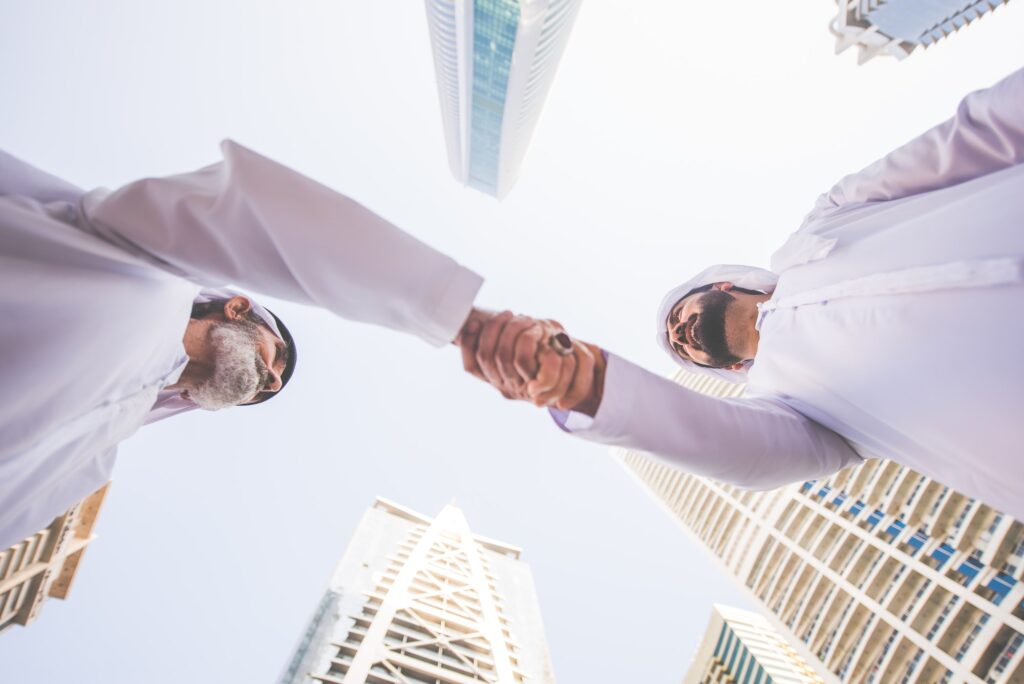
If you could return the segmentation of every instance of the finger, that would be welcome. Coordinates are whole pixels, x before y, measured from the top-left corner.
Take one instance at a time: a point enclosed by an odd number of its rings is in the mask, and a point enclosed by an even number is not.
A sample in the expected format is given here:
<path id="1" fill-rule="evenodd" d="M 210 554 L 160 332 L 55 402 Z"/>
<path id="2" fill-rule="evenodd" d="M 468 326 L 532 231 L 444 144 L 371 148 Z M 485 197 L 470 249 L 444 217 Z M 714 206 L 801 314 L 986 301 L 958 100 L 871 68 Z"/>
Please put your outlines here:
<path id="1" fill-rule="evenodd" d="M 570 354 L 561 356 L 561 360 L 558 379 L 554 386 L 549 390 L 538 394 L 535 398 L 535 403 L 545 406 L 551 405 L 563 397 L 568 391 L 572 383 L 576 369 L 577 363 L 576 358 L 574 354 Z"/>
<path id="2" fill-rule="evenodd" d="M 536 404 L 538 403 L 536 398 L 540 395 L 551 390 L 558 382 L 563 361 L 569 357 L 563 357 L 549 347 L 543 347 L 538 355 L 539 368 L 535 378 L 527 383 L 527 392 L 531 400 Z"/>
<path id="3" fill-rule="evenodd" d="M 504 328 L 498 340 L 495 356 L 496 367 L 504 385 L 509 388 L 517 389 L 525 385 L 527 378 L 522 378 L 515 368 L 516 343 L 524 332 L 535 325 L 535 320 L 525 316 L 515 316 Z"/>
<path id="4" fill-rule="evenodd" d="M 519 377 L 526 383 L 535 378 L 539 369 L 538 360 L 538 352 L 542 341 L 546 339 L 546 331 L 543 325 L 535 322 L 535 325 L 521 334 L 517 340 L 513 360 L 513 365 Z"/>
<path id="5" fill-rule="evenodd" d="M 592 389 L 594 378 L 595 357 L 589 348 L 585 345 L 577 343 L 574 346 L 574 354 L 576 358 L 576 369 L 570 387 L 563 397 L 555 403 L 557 409 L 570 410 L 588 397 Z"/>
<path id="6" fill-rule="evenodd" d="M 565 332 L 564 326 L 560 323 L 552 319 L 545 319 L 544 322 L 547 325 L 558 330 L 558 331 Z"/>
<path id="7" fill-rule="evenodd" d="M 494 360 L 494 355 L 498 339 L 503 329 L 513 316 L 511 311 L 503 311 L 490 319 L 483 327 L 480 334 L 475 357 L 477 364 L 487 381 L 501 390 L 503 385 Z"/>

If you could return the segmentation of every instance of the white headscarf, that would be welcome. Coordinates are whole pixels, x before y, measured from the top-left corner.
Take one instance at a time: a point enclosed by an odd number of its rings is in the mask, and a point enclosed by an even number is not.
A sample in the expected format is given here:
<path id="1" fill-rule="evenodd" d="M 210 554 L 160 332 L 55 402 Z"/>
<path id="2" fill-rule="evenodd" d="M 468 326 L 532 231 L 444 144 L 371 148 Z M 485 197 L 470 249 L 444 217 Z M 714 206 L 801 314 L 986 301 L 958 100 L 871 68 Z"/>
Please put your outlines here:
<path id="1" fill-rule="evenodd" d="M 706 269 L 693 278 L 669 291 L 660 304 L 657 316 L 656 341 L 680 366 L 689 371 L 724 379 L 733 383 L 742 383 L 746 381 L 746 374 L 753 361 L 746 361 L 743 368 L 738 370 L 707 368 L 682 358 L 672 348 L 667 335 L 667 320 L 675 304 L 695 289 L 714 283 L 729 282 L 738 287 L 765 292 L 773 292 L 779 277 L 770 271 L 755 267 L 739 265 L 717 265 Z"/>

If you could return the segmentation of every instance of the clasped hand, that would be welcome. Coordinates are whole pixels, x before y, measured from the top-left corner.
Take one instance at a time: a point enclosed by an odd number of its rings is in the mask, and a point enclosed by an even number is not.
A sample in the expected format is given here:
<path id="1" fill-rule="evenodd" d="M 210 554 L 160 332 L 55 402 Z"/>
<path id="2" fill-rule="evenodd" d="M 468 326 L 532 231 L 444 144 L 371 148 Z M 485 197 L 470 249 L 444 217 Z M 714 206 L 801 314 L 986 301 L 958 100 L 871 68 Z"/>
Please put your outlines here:
<path id="1" fill-rule="evenodd" d="M 561 333 L 562 341 L 566 338 L 564 328 L 557 321 L 536 319 L 506 311 L 495 314 L 474 309 L 455 342 L 460 347 L 465 370 L 495 387 L 507 398 L 529 401 L 536 405 L 583 412 L 593 416 L 599 404 L 605 363 L 600 348 L 571 338 L 571 349 L 558 350 L 551 340 Z"/>

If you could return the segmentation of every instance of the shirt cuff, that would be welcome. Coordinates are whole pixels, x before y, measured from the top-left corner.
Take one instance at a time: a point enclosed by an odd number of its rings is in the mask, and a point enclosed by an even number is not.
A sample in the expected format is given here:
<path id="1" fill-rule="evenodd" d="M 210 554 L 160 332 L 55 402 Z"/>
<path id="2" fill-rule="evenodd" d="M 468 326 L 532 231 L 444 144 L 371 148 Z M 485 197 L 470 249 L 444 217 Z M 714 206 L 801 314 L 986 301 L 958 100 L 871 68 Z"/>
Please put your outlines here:
<path id="1" fill-rule="evenodd" d="M 549 408 L 549 413 L 557 426 L 562 430 L 569 433 L 602 432 L 606 425 L 621 422 L 615 415 L 622 410 L 622 396 L 626 393 L 612 387 L 613 383 L 621 385 L 619 376 L 621 375 L 619 367 L 622 363 L 621 359 L 602 349 L 601 353 L 606 363 L 606 371 L 601 403 L 594 417 L 589 416 L 583 413 L 553 408 Z M 613 381 L 613 367 L 616 368 Z"/>
<path id="2" fill-rule="evenodd" d="M 473 303 L 483 283 L 483 278 L 472 271 L 456 264 L 454 273 L 433 306 L 431 319 L 421 333 L 421 337 L 434 346 L 440 347 L 449 344 L 456 338 L 472 309 Z"/>

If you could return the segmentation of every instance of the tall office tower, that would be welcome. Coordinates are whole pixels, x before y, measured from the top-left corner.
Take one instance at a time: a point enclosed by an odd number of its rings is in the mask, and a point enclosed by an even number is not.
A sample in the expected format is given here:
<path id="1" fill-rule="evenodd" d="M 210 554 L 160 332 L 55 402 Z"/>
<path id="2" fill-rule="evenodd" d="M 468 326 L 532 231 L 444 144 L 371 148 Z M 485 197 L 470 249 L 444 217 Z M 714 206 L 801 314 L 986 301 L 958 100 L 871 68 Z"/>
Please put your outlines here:
<path id="1" fill-rule="evenodd" d="M 876 56 L 883 54 L 903 59 L 919 46 L 926 48 L 964 27 L 974 20 L 1004 4 L 1010 0 L 930 0 L 926 2 L 919 0 L 837 0 L 838 14 L 829 27 L 837 39 L 836 54 L 854 46 L 859 48 L 858 63 L 862 64 Z"/>
<path id="2" fill-rule="evenodd" d="M 380 497 L 362 519 L 281 679 L 281 684 L 360 684 L 367 682 L 378 684 L 465 684 L 473 682 L 554 684 L 553 676 L 530 570 L 520 558 L 522 550 L 472 533 L 460 509 L 448 504 L 433 520 Z"/>
<path id="3" fill-rule="evenodd" d="M 57 518 L 46 528 L 0 553 L 0 632 L 13 625 L 26 625 L 37 617 L 46 596 L 62 599 L 66 598 L 86 547 L 94 538 L 92 530 L 109 485 L 108 483 Z"/>
<path id="4" fill-rule="evenodd" d="M 521 164 L 576 16 L 581 0 L 425 0 L 440 99 L 442 119 L 450 168 L 457 181 L 502 199 L 516 181 Z"/>
<path id="5" fill-rule="evenodd" d="M 764 617 L 758 614 L 722 605 L 715 604 L 709 624 L 682 684 L 767 684 L 771 682 L 809 684 L 823 684 L 824 680 L 794 651 Z"/>
<path id="6" fill-rule="evenodd" d="M 641 453 L 624 451 L 618 453 L 626 466 L 670 513 L 763 607 L 781 633 L 829 681 L 870 682 L 1024 682 L 1024 525 L 988 506 L 892 461 L 871 460 L 821 481 L 799 483 L 768 492 L 751 492 L 676 471 Z M 743 387 L 682 372 L 675 378 L 686 387 L 715 396 L 737 396 Z"/>

